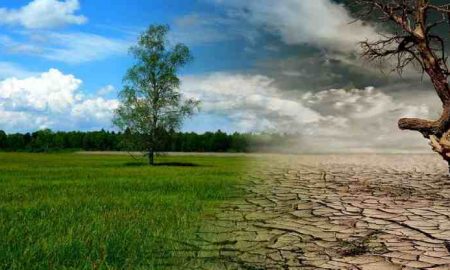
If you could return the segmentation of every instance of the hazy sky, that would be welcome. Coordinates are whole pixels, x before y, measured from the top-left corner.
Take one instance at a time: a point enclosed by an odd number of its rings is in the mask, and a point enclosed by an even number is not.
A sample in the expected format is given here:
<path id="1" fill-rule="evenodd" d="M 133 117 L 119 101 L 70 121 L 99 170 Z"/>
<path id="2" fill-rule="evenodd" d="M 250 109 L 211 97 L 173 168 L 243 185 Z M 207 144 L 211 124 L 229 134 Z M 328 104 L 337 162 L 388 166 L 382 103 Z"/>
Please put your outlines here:
<path id="1" fill-rule="evenodd" d="M 440 105 L 429 85 L 421 80 L 421 76 L 413 70 L 406 72 L 401 80 L 397 74 L 386 74 L 359 58 L 358 41 L 377 38 L 377 33 L 387 31 L 384 26 L 355 21 L 346 7 L 329 0 L 177 0 L 109 0 L 33 0 L 0 0 L 0 128 L 9 132 L 22 131 L 33 131 L 40 128 L 50 128 L 54 130 L 78 130 L 111 129 L 111 114 L 117 103 L 116 98 L 124 72 L 133 62 L 127 52 L 145 26 L 154 23 L 168 23 L 171 27 L 170 41 L 186 43 L 192 50 L 195 58 L 194 62 L 183 69 L 181 90 L 188 96 L 202 100 L 201 113 L 187 122 L 183 129 L 189 131 L 223 130 L 228 131 L 270 131 L 298 133 L 298 148 L 303 151 L 376 151 L 423 150 L 426 143 L 417 133 L 398 131 L 396 126 L 399 116 L 437 117 Z"/>

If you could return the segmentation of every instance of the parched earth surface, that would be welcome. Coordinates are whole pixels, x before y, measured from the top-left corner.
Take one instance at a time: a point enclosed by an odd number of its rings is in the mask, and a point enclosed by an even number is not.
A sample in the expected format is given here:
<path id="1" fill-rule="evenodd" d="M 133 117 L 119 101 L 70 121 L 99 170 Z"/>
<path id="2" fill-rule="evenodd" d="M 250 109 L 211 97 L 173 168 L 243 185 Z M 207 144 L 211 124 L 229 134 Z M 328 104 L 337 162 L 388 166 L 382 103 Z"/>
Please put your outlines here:
<path id="1" fill-rule="evenodd" d="M 366 270 L 389 269 L 450 269 L 450 180 L 447 176 L 447 167 L 437 156 L 431 155 L 307 155 L 301 156 L 274 156 L 258 163 L 249 173 L 250 182 L 244 187 L 246 194 L 245 199 L 224 206 L 216 216 L 210 218 L 209 225 L 201 228 L 194 245 L 200 248 L 196 255 L 204 261 L 195 268 L 212 269 L 361 269 Z"/>

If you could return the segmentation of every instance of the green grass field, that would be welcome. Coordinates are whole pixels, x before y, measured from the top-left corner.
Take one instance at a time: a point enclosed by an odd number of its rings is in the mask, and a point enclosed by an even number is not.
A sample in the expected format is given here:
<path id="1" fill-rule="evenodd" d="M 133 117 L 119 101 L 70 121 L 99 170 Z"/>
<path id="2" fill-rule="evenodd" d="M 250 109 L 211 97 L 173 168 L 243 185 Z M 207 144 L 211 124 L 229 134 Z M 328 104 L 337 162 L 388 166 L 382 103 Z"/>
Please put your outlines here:
<path id="1" fill-rule="evenodd" d="M 147 167 L 143 160 L 141 164 L 128 156 L 100 155 L 0 153 L 0 269 L 163 269 L 165 265 L 181 265 L 184 259 L 175 251 L 183 247 L 182 242 L 188 241 L 204 216 L 208 215 L 220 203 L 238 196 L 235 185 L 242 181 L 240 176 L 248 158 L 244 157 L 212 157 L 198 156 L 160 157 L 157 162 L 193 163 L 198 166 L 166 166 Z"/>

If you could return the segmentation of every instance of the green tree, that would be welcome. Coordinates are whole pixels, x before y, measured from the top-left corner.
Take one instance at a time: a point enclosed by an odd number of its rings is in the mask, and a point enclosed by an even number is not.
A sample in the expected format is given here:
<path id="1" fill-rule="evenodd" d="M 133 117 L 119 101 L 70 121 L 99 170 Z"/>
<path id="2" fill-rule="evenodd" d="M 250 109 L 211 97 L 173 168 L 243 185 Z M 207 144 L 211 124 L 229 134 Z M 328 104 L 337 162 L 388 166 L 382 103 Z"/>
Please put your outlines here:
<path id="1" fill-rule="evenodd" d="M 188 47 L 182 44 L 177 44 L 170 49 L 167 38 L 169 27 L 165 25 L 152 25 L 141 35 L 136 46 L 132 47 L 130 51 L 135 58 L 136 62 L 127 72 L 124 79 L 125 85 L 119 95 L 121 103 L 115 113 L 114 124 L 123 131 L 128 130 L 128 138 L 141 149 L 147 151 L 150 165 L 154 165 L 154 153 L 163 143 L 169 132 L 179 129 L 184 118 L 192 115 L 198 104 L 197 101 L 182 98 L 181 94 L 178 90 L 180 83 L 177 73 L 179 69 L 189 62 L 192 58 Z"/>
<path id="2" fill-rule="evenodd" d="M 13 150 L 24 150 L 25 148 L 25 144 L 24 137 L 22 134 L 16 133 L 18 134 L 10 134 L 8 135 L 7 144 L 7 148 L 9 148 Z"/>
<path id="3" fill-rule="evenodd" d="M 7 134 L 2 130 L 0 130 L 0 150 L 6 148 L 7 144 Z"/>
<path id="4" fill-rule="evenodd" d="M 52 142 L 53 132 L 49 129 L 44 129 L 33 133 L 33 145 L 35 149 L 35 151 L 41 151 L 48 152 Z"/>

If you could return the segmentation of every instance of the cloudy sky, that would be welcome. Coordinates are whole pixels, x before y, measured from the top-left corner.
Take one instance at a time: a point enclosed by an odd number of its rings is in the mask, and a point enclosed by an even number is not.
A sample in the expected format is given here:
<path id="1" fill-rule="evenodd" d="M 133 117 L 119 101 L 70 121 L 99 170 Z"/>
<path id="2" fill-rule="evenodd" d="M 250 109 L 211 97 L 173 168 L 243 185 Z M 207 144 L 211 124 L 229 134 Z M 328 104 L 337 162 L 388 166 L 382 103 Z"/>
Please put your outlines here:
<path id="1" fill-rule="evenodd" d="M 219 129 L 227 131 L 254 132 L 262 131 L 296 133 L 298 138 L 296 145 L 299 151 L 312 152 L 422 151 L 426 149 L 426 143 L 419 134 L 397 130 L 397 119 L 402 116 L 438 117 L 440 105 L 429 84 L 414 70 L 407 71 L 402 77 L 386 72 L 359 58 L 358 42 L 367 39 L 377 39 L 378 33 L 387 31 L 384 26 L 355 20 L 347 7 L 332 0 L 265 0 L 263 5 L 260 0 L 194 0 L 190 1 L 142 0 L 0 0 L 0 128 L 9 132 L 27 132 L 42 128 L 57 130 L 83 130 L 112 129 L 111 118 L 124 72 L 133 63 L 127 50 L 136 40 L 139 33 L 152 23 L 165 23 L 171 26 L 170 39 L 172 43 L 183 42 L 192 49 L 195 61 L 183 69 L 181 91 L 187 96 L 202 100 L 201 112 L 184 125 L 183 130 L 200 132 Z"/>

